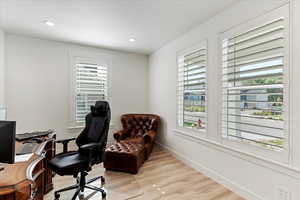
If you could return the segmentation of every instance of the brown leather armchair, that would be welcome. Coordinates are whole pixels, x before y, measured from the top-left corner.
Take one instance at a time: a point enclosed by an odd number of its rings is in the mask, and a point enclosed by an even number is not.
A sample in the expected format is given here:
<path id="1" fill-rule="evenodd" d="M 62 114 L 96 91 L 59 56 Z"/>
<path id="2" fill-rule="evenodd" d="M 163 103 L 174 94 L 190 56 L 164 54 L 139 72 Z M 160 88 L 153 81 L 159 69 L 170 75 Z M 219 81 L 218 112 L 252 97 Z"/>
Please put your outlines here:
<path id="1" fill-rule="evenodd" d="M 160 117 L 156 115 L 146 114 L 127 114 L 121 116 L 121 120 L 123 128 L 124 129 L 114 134 L 114 137 L 117 142 L 111 145 L 106 149 L 104 157 L 104 167 L 108 170 L 114 170 L 132 173 L 136 174 L 144 162 L 144 161 L 148 159 L 152 151 L 154 143 L 155 137 L 157 133 L 160 122 Z"/>
<path id="2" fill-rule="evenodd" d="M 119 131 L 118 132 L 114 134 L 114 137 L 117 142 L 123 141 L 132 143 L 136 143 L 143 144 L 145 148 L 146 155 L 145 155 L 147 160 L 152 151 L 156 134 L 157 134 L 158 128 L 160 124 L 160 117 L 156 115 L 150 114 L 126 114 L 121 116 L 121 121 L 123 128 L 123 130 Z"/>

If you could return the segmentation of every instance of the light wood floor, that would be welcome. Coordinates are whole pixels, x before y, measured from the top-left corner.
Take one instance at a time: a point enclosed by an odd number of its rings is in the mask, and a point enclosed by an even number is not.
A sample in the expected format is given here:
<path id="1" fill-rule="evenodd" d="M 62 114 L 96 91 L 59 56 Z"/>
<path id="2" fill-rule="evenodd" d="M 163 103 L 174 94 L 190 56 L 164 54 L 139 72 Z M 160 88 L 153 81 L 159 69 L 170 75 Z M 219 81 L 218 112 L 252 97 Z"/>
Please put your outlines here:
<path id="1" fill-rule="evenodd" d="M 106 188 L 108 189 L 108 196 L 107 200 L 123 200 L 127 199 L 134 200 L 245 200 L 221 185 L 217 183 L 195 170 L 191 168 L 175 158 L 165 151 L 156 146 L 149 160 L 142 167 L 137 175 L 133 175 L 124 173 L 112 172 L 105 172 L 101 165 L 98 166 L 92 171 L 91 176 L 101 175 L 104 174 L 107 180 Z M 57 176 L 54 178 L 55 188 L 56 189 L 67 186 L 73 183 L 72 177 L 62 177 Z M 46 196 L 46 200 L 53 199 L 53 194 L 51 193 Z M 96 199 L 101 199 L 100 196 Z"/>

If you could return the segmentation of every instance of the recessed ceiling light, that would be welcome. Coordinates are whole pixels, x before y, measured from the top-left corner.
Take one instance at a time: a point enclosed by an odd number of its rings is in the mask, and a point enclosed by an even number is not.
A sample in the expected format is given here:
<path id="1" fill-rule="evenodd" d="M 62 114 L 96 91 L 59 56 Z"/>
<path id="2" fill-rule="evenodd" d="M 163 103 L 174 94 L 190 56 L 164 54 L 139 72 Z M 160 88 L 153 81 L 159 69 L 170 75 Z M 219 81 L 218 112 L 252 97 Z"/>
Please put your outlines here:
<path id="1" fill-rule="evenodd" d="M 135 42 L 137 40 L 135 38 L 131 38 L 130 37 L 129 42 Z"/>
<path id="2" fill-rule="evenodd" d="M 55 23 L 51 21 L 47 20 L 45 20 L 44 23 L 48 26 L 52 27 L 55 26 Z"/>

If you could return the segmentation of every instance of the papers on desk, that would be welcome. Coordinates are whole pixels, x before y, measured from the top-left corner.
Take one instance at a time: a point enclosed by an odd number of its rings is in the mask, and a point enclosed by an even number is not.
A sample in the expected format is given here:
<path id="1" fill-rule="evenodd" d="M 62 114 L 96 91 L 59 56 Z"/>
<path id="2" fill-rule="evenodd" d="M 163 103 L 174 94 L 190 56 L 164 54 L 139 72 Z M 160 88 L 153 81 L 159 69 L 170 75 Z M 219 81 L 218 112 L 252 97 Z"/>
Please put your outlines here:
<path id="1" fill-rule="evenodd" d="M 22 162 L 26 162 L 27 161 L 32 157 L 33 153 L 29 153 L 31 154 L 17 155 L 15 157 L 15 163 Z"/>

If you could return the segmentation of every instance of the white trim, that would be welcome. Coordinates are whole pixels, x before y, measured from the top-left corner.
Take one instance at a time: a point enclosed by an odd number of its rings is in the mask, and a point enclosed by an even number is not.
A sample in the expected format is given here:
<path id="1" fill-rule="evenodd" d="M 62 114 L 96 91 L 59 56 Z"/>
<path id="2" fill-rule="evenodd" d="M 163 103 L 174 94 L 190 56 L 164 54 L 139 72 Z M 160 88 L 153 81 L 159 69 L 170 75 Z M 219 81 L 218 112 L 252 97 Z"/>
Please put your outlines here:
<path id="1" fill-rule="evenodd" d="M 235 28 L 244 24 L 252 21 L 253 20 L 253 18 L 251 18 L 249 19 L 244 21 L 240 23 L 234 25 L 223 30 L 224 31 L 219 32 L 219 34 L 221 34 L 225 32 L 230 31 L 230 30 Z M 268 11 L 269 12 L 271 12 L 277 10 L 277 9 L 282 7 L 290 3 L 291 2 L 296 1 L 294 0 L 281 0 L 283 1 L 276 6 Z M 258 18 L 265 15 L 267 13 L 263 13 L 259 15 L 258 15 L 255 17 L 254 18 L 254 19 L 257 18 Z"/>
<path id="2" fill-rule="evenodd" d="M 192 137 L 198 138 L 205 137 L 207 133 L 207 130 L 205 129 L 200 129 L 198 130 L 190 128 L 184 127 L 178 127 L 180 126 L 176 127 L 177 130 L 181 130 L 180 131 L 185 133 L 186 134 L 190 135 Z"/>
<path id="3" fill-rule="evenodd" d="M 183 162 L 188 165 L 207 176 L 208 177 L 219 183 L 223 185 L 227 188 L 233 191 L 246 199 L 251 200 L 263 200 L 263 198 L 257 195 L 238 184 L 233 182 L 227 178 L 216 172 L 206 167 L 202 164 L 197 162 L 190 159 L 184 155 L 169 147 L 158 142 L 155 143 L 157 144 L 166 150 L 171 154 L 177 159 L 182 161 Z"/>
<path id="4" fill-rule="evenodd" d="M 289 66 L 290 64 L 289 71 L 289 119 L 293 119 L 293 115 L 294 109 L 292 109 L 293 107 L 293 88 L 294 78 L 293 74 L 294 62 L 293 58 L 294 52 L 293 48 L 294 42 L 293 44 L 294 38 L 294 15 L 295 9 L 294 11 L 295 5 L 293 4 L 295 4 L 294 0 L 291 0 L 289 4 L 289 27 L 290 33 L 289 38 L 290 36 L 289 42 L 290 40 L 289 47 Z M 293 147 L 294 143 L 293 136 L 296 131 L 293 130 L 293 120 L 290 120 L 289 127 L 290 134 L 289 135 L 289 157 L 288 159 L 291 164 L 293 163 L 294 154 L 292 153 L 294 152 Z"/>
<path id="5" fill-rule="evenodd" d="M 233 147 L 225 145 L 221 143 L 210 140 L 205 138 L 194 136 L 180 130 L 176 129 L 174 129 L 175 135 L 185 139 L 191 140 L 200 144 L 210 147 L 228 154 L 239 158 L 255 164 L 261 166 L 265 167 L 282 174 L 290 176 L 290 177 L 295 179 L 300 180 L 300 168 L 293 167 L 287 164 L 285 164 L 272 160 L 268 158 L 264 157 L 237 149 Z"/>
<path id="6" fill-rule="evenodd" d="M 86 127 L 84 126 L 72 126 L 74 127 L 68 127 L 67 129 L 71 130 L 82 129 Z M 110 128 L 114 128 L 114 124 L 110 124 Z"/>
<path id="7" fill-rule="evenodd" d="M 76 126 L 72 127 L 68 127 L 67 129 L 71 130 L 76 129 L 81 129 L 85 127 L 86 126 Z"/>

